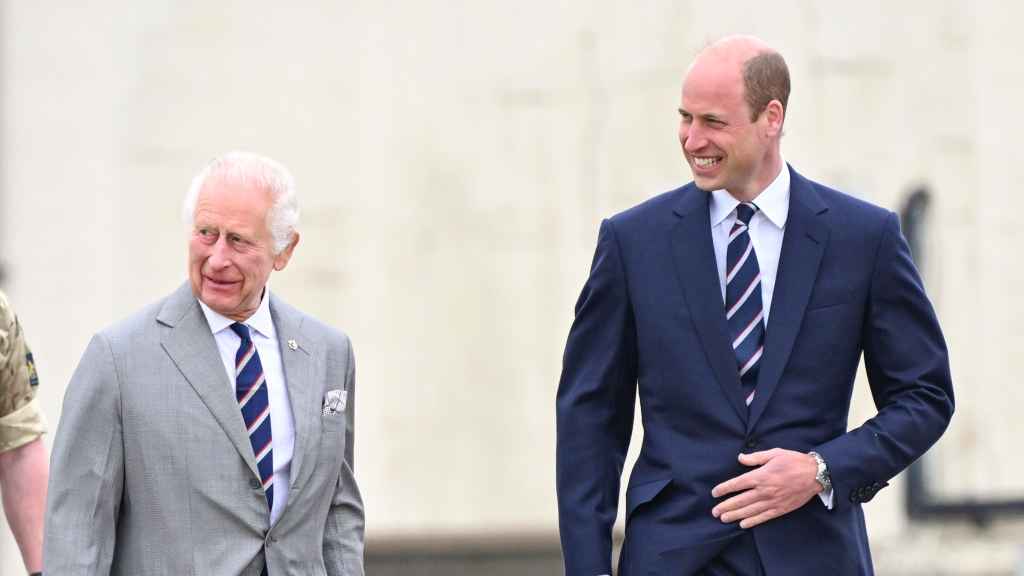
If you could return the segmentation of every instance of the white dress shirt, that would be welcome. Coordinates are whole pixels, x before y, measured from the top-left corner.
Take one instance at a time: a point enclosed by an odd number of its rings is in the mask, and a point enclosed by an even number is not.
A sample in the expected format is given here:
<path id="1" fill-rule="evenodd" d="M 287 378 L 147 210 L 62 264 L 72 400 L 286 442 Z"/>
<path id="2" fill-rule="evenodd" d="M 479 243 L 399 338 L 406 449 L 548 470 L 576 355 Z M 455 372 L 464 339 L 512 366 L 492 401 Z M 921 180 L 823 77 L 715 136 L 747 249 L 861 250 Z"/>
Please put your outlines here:
<path id="1" fill-rule="evenodd" d="M 788 217 L 790 193 L 790 173 L 784 160 L 779 175 L 752 201 L 758 208 L 751 219 L 748 231 L 761 274 L 761 286 L 764 311 L 764 322 L 767 327 L 775 286 L 785 227 Z M 729 234 L 737 218 L 736 208 L 741 203 L 726 190 L 722 189 L 711 192 L 709 208 L 712 237 L 723 303 L 725 303 L 727 254 Z M 827 508 L 832 509 L 833 490 L 818 494 Z"/>
<path id="2" fill-rule="evenodd" d="M 764 320 L 767 326 L 773 295 L 785 226 L 788 217 L 790 173 L 783 162 L 783 168 L 775 179 L 752 201 L 758 208 L 751 219 L 748 231 L 761 274 L 762 301 L 764 308 Z M 737 218 L 736 209 L 740 202 L 724 189 L 712 191 L 709 203 L 711 230 L 722 298 L 725 304 L 727 251 L 729 234 Z"/>
<path id="3" fill-rule="evenodd" d="M 294 425 L 292 409 L 288 395 L 276 330 L 269 309 L 269 288 L 266 288 L 257 311 L 243 323 L 248 326 L 262 366 L 268 391 L 272 436 L 273 482 L 274 496 L 269 525 L 273 526 L 287 502 L 290 477 L 290 468 L 294 446 Z M 242 339 L 229 328 L 235 321 L 216 312 L 200 301 L 201 306 L 217 344 L 222 361 L 234 394 L 235 378 L 235 358 Z"/>

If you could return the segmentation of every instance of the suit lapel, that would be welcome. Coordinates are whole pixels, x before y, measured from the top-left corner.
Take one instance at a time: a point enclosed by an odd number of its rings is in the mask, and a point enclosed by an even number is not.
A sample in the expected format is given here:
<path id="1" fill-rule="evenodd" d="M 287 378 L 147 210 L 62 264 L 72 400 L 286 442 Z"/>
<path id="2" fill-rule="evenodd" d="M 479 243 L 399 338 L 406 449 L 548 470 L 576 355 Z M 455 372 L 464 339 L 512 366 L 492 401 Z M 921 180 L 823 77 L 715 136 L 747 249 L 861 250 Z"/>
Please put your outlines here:
<path id="1" fill-rule="evenodd" d="M 747 422 L 747 410 L 741 390 L 736 362 L 728 335 L 728 331 L 711 234 L 708 206 L 709 194 L 691 185 L 683 189 L 682 200 L 674 211 L 681 218 L 671 232 L 672 252 L 676 270 L 691 317 L 720 387 L 741 420 Z"/>
<path id="2" fill-rule="evenodd" d="M 275 325 L 285 378 L 287 391 L 292 409 L 295 432 L 293 455 L 290 472 L 290 482 L 292 487 L 296 486 L 300 472 L 309 453 L 317 447 L 316 439 L 312 437 L 314 424 L 319 413 L 321 399 L 317 393 L 321 388 L 315 381 L 315 361 L 318 356 L 314 342 L 305 337 L 302 331 L 302 315 L 271 294 L 270 309 Z"/>
<path id="3" fill-rule="evenodd" d="M 163 348 L 207 407 L 255 476 L 259 477 L 252 448 L 242 420 L 240 409 L 224 369 L 216 343 L 200 307 L 191 292 L 190 286 L 186 283 L 168 298 L 157 317 L 158 321 L 170 327 L 162 343 Z"/>
<path id="4" fill-rule="evenodd" d="M 766 335 L 764 352 L 758 378 L 755 397 L 750 407 L 749 431 L 753 429 L 778 385 L 799 331 L 829 235 L 830 230 L 823 215 L 827 211 L 827 207 L 806 179 L 791 169 L 789 213 L 785 229 Z"/>

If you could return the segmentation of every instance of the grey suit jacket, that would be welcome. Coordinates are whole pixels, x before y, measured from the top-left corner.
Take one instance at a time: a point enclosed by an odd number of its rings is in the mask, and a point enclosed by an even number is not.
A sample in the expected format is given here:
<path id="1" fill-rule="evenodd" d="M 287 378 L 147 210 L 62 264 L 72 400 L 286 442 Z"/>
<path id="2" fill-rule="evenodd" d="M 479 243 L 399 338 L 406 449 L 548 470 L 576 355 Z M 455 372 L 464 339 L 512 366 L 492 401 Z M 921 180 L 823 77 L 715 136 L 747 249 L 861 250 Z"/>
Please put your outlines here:
<path id="1" fill-rule="evenodd" d="M 265 561 L 270 575 L 363 575 L 364 510 L 353 473 L 354 361 L 348 337 L 300 312 L 271 295 L 270 310 L 281 345 L 281 356 L 295 423 L 295 444 L 288 501 L 276 525 L 269 526 L 269 512 L 241 414 L 204 315 L 187 282 L 171 295 L 93 337 L 68 386 L 53 449 L 44 541 L 44 568 L 47 575 L 259 575 Z M 344 413 L 322 416 L 323 397 L 331 389 L 344 389 L 348 400 Z M 292 339 L 298 346 L 293 350 L 286 343 Z"/>

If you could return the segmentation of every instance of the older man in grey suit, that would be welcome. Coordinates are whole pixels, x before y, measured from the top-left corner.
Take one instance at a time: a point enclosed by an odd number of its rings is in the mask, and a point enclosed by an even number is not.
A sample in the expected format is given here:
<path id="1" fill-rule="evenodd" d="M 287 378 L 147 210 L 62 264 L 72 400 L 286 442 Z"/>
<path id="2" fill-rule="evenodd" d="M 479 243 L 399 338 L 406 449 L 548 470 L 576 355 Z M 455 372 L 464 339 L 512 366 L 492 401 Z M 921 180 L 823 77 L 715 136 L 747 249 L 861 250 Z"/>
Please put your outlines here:
<path id="1" fill-rule="evenodd" d="M 282 302 L 265 287 L 272 270 L 284 270 L 300 238 L 295 229 L 298 213 L 292 179 L 285 168 L 271 160 L 246 153 L 232 153 L 214 161 L 197 176 L 186 199 L 186 217 L 190 224 L 189 281 L 165 298 L 94 336 L 68 386 L 53 452 L 44 547 L 44 572 L 50 575 L 332 575 L 362 575 L 364 511 L 353 473 L 354 360 L 348 337 Z"/>

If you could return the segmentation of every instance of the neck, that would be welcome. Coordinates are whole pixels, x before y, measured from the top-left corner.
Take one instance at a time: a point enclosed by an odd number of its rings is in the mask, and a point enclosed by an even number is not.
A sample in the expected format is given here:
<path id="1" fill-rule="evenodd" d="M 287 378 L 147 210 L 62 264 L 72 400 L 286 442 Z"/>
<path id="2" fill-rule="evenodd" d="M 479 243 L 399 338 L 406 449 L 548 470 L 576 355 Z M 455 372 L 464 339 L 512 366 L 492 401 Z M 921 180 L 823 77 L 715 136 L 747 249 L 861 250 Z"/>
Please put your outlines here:
<path id="1" fill-rule="evenodd" d="M 734 190 L 728 188 L 728 193 L 741 202 L 753 202 L 779 175 L 781 170 L 785 168 L 780 154 L 777 148 L 772 150 L 768 153 L 756 175 L 748 185 L 740 189 Z"/>

